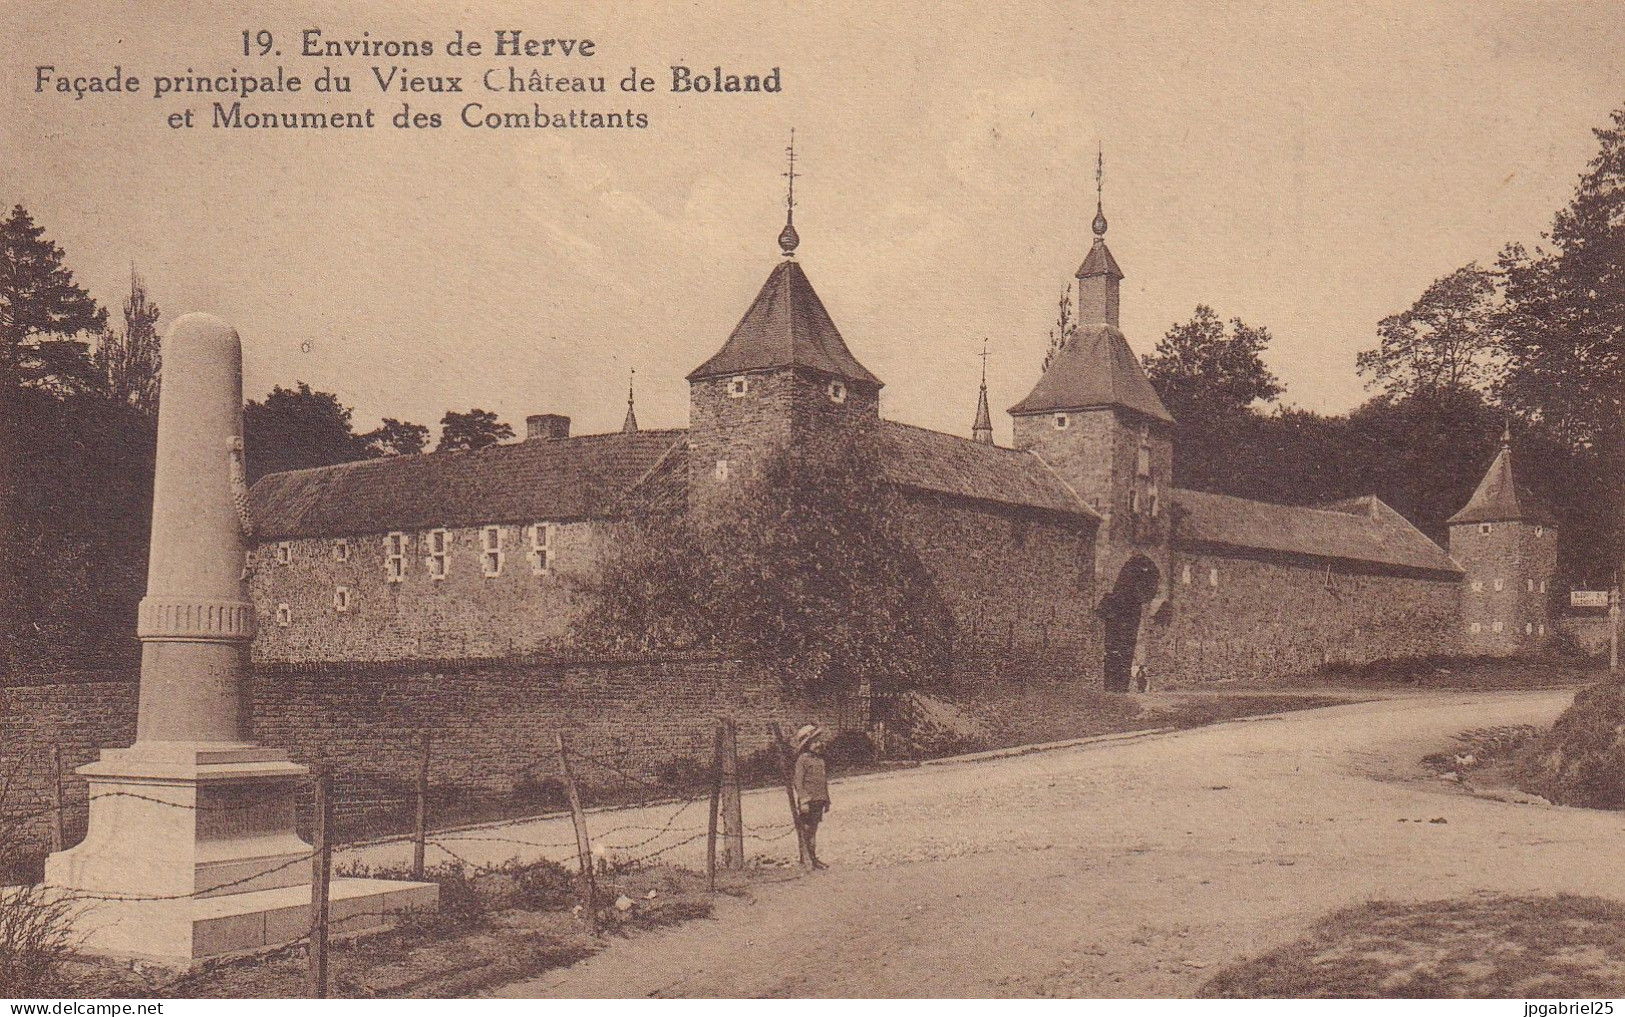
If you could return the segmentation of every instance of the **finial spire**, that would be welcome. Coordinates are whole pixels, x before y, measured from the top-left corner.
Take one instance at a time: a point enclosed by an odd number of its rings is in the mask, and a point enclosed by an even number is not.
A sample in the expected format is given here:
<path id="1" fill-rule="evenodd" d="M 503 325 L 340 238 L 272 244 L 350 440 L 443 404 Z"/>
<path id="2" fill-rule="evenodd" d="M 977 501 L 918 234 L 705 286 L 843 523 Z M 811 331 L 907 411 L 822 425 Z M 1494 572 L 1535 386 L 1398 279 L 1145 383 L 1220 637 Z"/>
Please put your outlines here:
<path id="1" fill-rule="evenodd" d="M 634 407 L 634 389 L 635 367 L 629 370 L 629 378 L 627 402 L 627 412 L 623 424 L 622 433 L 634 433 L 639 430 Z"/>
<path id="2" fill-rule="evenodd" d="M 794 131 L 792 126 L 787 150 L 788 168 L 784 175 L 788 181 L 786 205 L 786 225 L 777 238 L 785 257 L 792 257 L 799 244 L 799 238 L 793 223 L 793 211 L 795 206 L 794 193 L 794 181 L 798 175 L 795 168 Z"/>
<path id="3" fill-rule="evenodd" d="M 1097 167 L 1096 171 L 1097 195 L 1097 211 L 1092 224 L 1092 229 L 1097 241 L 1102 241 L 1107 230 L 1108 224 L 1103 212 L 1103 143 L 1101 143 L 1097 151 Z"/>
<path id="4" fill-rule="evenodd" d="M 979 355 L 982 361 L 982 374 L 977 408 L 972 437 L 977 442 L 990 445 L 994 443 L 987 391 L 987 361 L 990 354 L 988 350 L 988 339 L 984 337 L 982 351 Z"/>
<path id="5" fill-rule="evenodd" d="M 1503 432 L 1501 438 L 1501 444 L 1503 449 L 1510 449 L 1512 442 L 1512 438 L 1510 424 L 1510 413 L 1504 413 L 1504 423 Z"/>

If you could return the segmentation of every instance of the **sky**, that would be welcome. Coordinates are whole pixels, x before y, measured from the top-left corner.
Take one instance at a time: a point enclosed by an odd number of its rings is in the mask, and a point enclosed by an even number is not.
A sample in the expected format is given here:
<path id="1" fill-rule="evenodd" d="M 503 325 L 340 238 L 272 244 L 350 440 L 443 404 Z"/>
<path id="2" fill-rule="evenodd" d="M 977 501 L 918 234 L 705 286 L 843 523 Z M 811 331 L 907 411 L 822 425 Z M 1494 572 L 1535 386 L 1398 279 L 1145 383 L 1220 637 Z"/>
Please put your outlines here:
<path id="1" fill-rule="evenodd" d="M 779 257 L 787 135 L 796 129 L 798 257 L 857 358 L 884 381 L 884 416 L 968 436 L 985 338 L 997 436 L 1009 440 L 1007 408 L 1036 382 L 1059 296 L 1089 248 L 1097 145 L 1104 150 L 1108 242 L 1124 271 L 1122 327 L 1140 354 L 1201 303 L 1272 331 L 1266 363 L 1286 384 L 1286 403 L 1341 413 L 1369 396 L 1353 365 L 1383 316 L 1406 309 L 1432 280 L 1471 260 L 1490 264 L 1506 241 L 1537 243 L 1597 147 L 1591 133 L 1624 98 L 1625 22 L 1609 4 L 1278 4 L 1058 3 L 930 5 L 761 2 L 716 4 L 365 3 L 30 5 L 5 0 L 0 58 L 0 201 L 23 204 L 63 248 L 78 279 L 117 316 L 133 263 L 168 320 L 194 309 L 223 315 L 243 335 L 247 395 L 300 381 L 339 394 L 363 431 L 385 416 L 435 425 L 446 409 L 492 409 L 522 432 L 527 413 L 567 413 L 579 434 L 619 428 L 632 368 L 643 427 L 686 425 L 686 374 L 720 347 Z M 286 71 L 306 78 L 307 92 L 255 101 L 254 110 L 373 109 L 381 125 L 405 103 L 446 117 L 441 130 L 231 131 L 207 127 L 211 97 L 67 96 L 35 90 L 39 64 L 69 75 L 164 74 Z M 458 120 L 466 100 L 499 110 L 640 110 L 647 130 L 472 130 Z M 487 93 L 478 75 L 508 68 L 608 77 L 609 94 L 571 98 Z M 674 64 L 751 74 L 780 68 L 779 94 L 677 95 L 667 91 Z M 318 26 L 326 39 L 430 39 L 434 58 L 299 57 L 300 32 Z M 496 58 L 488 50 L 497 29 L 596 42 L 592 58 Z M 464 75 L 468 96 L 381 94 L 368 67 Z M 325 63 L 356 81 L 349 96 L 315 95 L 307 85 Z M 243 56 L 243 29 L 272 31 L 282 58 Z M 458 29 L 489 46 L 481 58 L 444 57 L 441 46 Z M 615 86 L 632 65 L 655 80 L 656 92 L 627 96 Z M 172 130 L 167 116 L 190 105 L 201 126 Z"/>

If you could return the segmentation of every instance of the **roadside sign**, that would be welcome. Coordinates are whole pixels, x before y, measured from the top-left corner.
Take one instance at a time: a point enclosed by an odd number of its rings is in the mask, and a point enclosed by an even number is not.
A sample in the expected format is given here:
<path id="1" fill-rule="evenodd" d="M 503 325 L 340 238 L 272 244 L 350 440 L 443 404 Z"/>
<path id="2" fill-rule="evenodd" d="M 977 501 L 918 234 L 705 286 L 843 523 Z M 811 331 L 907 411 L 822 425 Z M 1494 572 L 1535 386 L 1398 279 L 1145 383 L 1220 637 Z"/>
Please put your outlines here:
<path id="1" fill-rule="evenodd" d="M 1609 604 L 1609 595 L 1607 591 L 1578 591 L 1571 591 L 1570 598 L 1571 607 L 1578 608 L 1607 608 Z"/>

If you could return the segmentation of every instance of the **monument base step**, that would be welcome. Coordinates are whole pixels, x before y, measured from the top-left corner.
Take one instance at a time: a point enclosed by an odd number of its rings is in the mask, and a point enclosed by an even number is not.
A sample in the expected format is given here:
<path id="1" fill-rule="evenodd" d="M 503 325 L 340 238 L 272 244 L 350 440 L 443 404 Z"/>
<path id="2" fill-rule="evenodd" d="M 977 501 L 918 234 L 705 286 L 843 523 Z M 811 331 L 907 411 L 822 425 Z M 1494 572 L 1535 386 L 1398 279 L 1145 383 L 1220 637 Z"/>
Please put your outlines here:
<path id="1" fill-rule="evenodd" d="M 75 929 L 85 934 L 80 948 L 87 953 L 189 966 L 204 958 L 265 951 L 304 940 L 310 932 L 311 914 L 309 884 L 212 897 L 162 901 L 123 901 L 87 902 Z M 437 906 L 438 888 L 436 884 L 357 878 L 334 878 L 329 895 L 329 937 L 334 940 L 391 928 L 398 914 L 411 910 L 432 910 Z"/>

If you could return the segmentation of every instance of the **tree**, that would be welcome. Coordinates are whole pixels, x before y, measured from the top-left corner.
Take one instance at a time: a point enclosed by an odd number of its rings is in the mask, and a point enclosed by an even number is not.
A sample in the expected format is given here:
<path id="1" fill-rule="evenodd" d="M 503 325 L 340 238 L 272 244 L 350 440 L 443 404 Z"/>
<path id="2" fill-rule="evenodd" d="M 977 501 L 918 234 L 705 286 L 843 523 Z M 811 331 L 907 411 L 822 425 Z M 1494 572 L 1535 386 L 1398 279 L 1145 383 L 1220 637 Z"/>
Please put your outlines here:
<path id="1" fill-rule="evenodd" d="M 88 344 L 75 337 L 104 330 L 107 314 L 75 280 L 64 262 L 64 251 L 48 239 L 21 205 L 16 205 L 7 219 L 0 223 L 0 391 L 11 392 L 22 386 L 40 386 L 59 391 L 76 391 L 92 387 L 94 375 L 88 353 Z"/>
<path id="2" fill-rule="evenodd" d="M 293 390 L 276 385 L 263 402 L 249 401 L 245 407 L 244 422 L 245 459 L 250 481 L 269 473 L 332 465 L 369 457 L 366 442 L 352 432 L 352 410 L 342 404 L 334 394 L 312 390 L 308 384 L 300 381 Z"/>
<path id="3" fill-rule="evenodd" d="M 1049 333 L 1050 344 L 1042 368 L 1046 372 L 1055 358 L 1070 340 L 1075 330 L 1070 283 L 1058 301 L 1057 320 Z"/>
<path id="4" fill-rule="evenodd" d="M 122 332 L 109 330 L 102 335 L 93 355 L 96 371 L 112 398 L 150 414 L 157 412 L 161 363 L 160 342 L 156 326 L 160 315 L 160 307 L 150 302 L 144 281 L 131 267 L 131 293 L 123 305 L 125 327 Z"/>
<path id="5" fill-rule="evenodd" d="M 1368 378 L 1368 387 L 1378 387 L 1395 400 L 1447 389 L 1466 388 L 1488 391 L 1497 378 L 1497 334 L 1495 328 L 1497 281 L 1495 274 L 1474 262 L 1432 282 L 1409 310 L 1383 318 L 1378 324 L 1379 348 L 1357 354 L 1357 371 Z"/>
<path id="6" fill-rule="evenodd" d="M 785 680 L 805 690 L 849 690 L 865 678 L 879 691 L 925 684 L 945 669 L 955 628 L 942 594 L 902 531 L 905 507 L 895 489 L 883 480 L 872 440 L 863 434 L 840 434 L 799 443 L 772 459 L 727 508 L 698 516 L 665 516 L 638 520 L 614 546 L 592 586 L 590 606 L 576 632 L 581 641 L 665 648 L 710 645 L 773 665 Z"/>
<path id="7" fill-rule="evenodd" d="M 1198 305 L 1190 322 L 1172 325 L 1152 353 L 1142 360 L 1151 383 L 1177 420 L 1186 415 L 1195 419 L 1215 413 L 1241 413 L 1256 404 L 1273 402 L 1284 390 L 1279 381 L 1265 366 L 1260 356 L 1271 340 L 1267 328 L 1247 326 L 1240 318 L 1231 318 L 1229 334 L 1217 314 L 1208 305 Z"/>
<path id="8" fill-rule="evenodd" d="M 421 454 L 427 446 L 429 438 L 429 428 L 423 425 L 401 421 L 393 418 L 385 417 L 379 427 L 360 436 L 371 456 L 388 456 Z"/>
<path id="9" fill-rule="evenodd" d="M 512 438 L 516 435 L 511 426 L 498 420 L 496 414 L 475 407 L 466 413 L 447 411 L 441 421 L 441 435 L 434 452 L 461 451 L 480 449 Z"/>

